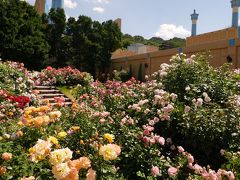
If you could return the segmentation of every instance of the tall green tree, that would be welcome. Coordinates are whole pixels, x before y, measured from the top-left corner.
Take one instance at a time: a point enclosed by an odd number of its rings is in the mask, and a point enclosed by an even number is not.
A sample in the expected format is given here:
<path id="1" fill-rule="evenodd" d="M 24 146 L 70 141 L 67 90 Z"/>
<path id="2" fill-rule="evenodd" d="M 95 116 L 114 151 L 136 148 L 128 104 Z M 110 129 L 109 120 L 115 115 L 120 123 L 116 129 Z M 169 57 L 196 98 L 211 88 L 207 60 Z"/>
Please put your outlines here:
<path id="1" fill-rule="evenodd" d="M 58 66 L 62 66 L 66 65 L 64 61 L 62 61 L 62 57 L 64 53 L 65 41 L 64 34 L 66 26 L 66 18 L 64 10 L 59 8 L 57 9 L 51 9 L 47 17 L 47 22 L 45 19 L 46 29 L 46 36 L 48 43 L 50 46 L 49 56 L 49 60 L 47 62 L 48 65 Z"/>
<path id="2" fill-rule="evenodd" d="M 0 41 L 0 55 L 3 60 L 6 59 L 14 60 L 23 62 L 28 68 L 33 69 L 40 69 L 42 65 L 42 62 L 48 58 L 48 53 L 49 47 L 44 35 L 41 17 L 37 13 L 33 7 L 24 1 L 18 0 L 0 0 Z"/>
<path id="3" fill-rule="evenodd" d="M 77 20 L 74 18 L 69 18 L 67 24 L 65 33 L 63 38 L 64 40 L 62 45 L 64 45 L 65 53 L 61 59 L 65 59 L 68 64 L 77 68 L 83 71 L 86 71 L 90 73 L 95 77 L 98 75 L 97 72 L 104 72 L 111 64 L 111 53 L 121 46 L 121 37 L 122 35 L 117 25 L 113 21 L 109 21 L 102 23 L 97 22 L 99 21 L 92 21 L 91 17 L 83 16 L 79 16 Z"/>
<path id="4" fill-rule="evenodd" d="M 100 53 L 100 68 L 99 66 L 100 73 L 103 73 L 107 71 L 111 64 L 111 54 L 116 50 L 121 47 L 122 35 L 122 34 L 119 28 L 115 22 L 111 20 L 107 21 L 102 23 L 103 29 L 103 30 L 101 34 L 102 39 L 101 44 L 103 50 Z"/>

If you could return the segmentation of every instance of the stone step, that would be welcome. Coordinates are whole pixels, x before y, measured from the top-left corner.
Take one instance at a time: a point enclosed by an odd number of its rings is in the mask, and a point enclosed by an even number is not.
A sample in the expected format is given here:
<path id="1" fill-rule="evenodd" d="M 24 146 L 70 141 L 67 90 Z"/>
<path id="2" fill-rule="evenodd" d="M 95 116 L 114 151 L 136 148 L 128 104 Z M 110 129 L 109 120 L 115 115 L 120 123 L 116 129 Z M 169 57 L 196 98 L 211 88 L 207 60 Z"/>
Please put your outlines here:
<path id="1" fill-rule="evenodd" d="M 43 101 L 47 100 L 51 103 L 52 103 L 56 102 L 54 98 L 42 98 L 41 101 Z M 71 102 L 71 99 L 67 98 L 66 97 L 64 102 Z"/>
<path id="2" fill-rule="evenodd" d="M 56 93 L 60 93 L 60 91 L 56 89 L 35 89 L 39 91 L 39 94 L 47 94 Z"/>
<path id="3" fill-rule="evenodd" d="M 41 99 L 41 101 L 42 103 L 47 100 L 48 100 L 51 105 L 56 105 L 57 103 L 54 98 L 57 97 L 64 97 L 65 101 L 64 100 L 64 105 L 72 105 L 72 103 L 71 99 L 68 98 L 57 89 L 56 88 L 55 86 L 35 86 L 34 89 L 35 90 L 39 91 L 39 94 L 38 94 Z"/>
<path id="4" fill-rule="evenodd" d="M 56 89 L 56 87 L 54 86 L 34 86 L 34 89 L 38 90 L 43 89 Z"/>
<path id="5" fill-rule="evenodd" d="M 72 105 L 72 102 L 64 102 L 64 106 L 65 105 L 69 106 Z M 58 103 L 49 103 L 52 105 L 56 105 Z"/>
<path id="6" fill-rule="evenodd" d="M 53 94 L 48 93 L 50 94 L 37 94 L 41 97 L 48 97 L 46 98 L 53 97 L 62 97 L 60 96 L 65 97 L 65 95 L 60 93 L 55 93 L 57 94 L 51 93 Z"/>

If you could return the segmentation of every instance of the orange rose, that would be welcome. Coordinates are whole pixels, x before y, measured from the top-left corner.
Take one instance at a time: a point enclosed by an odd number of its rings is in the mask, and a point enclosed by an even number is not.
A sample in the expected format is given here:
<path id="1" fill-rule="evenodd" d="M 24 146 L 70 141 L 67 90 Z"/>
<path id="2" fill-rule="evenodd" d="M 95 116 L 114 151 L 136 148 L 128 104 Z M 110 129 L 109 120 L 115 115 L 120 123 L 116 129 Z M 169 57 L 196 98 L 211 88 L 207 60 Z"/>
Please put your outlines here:
<path id="1" fill-rule="evenodd" d="M 4 175 L 5 174 L 7 170 L 6 167 L 1 167 L 0 165 L 0 176 Z"/>
<path id="2" fill-rule="evenodd" d="M 2 154 L 2 159 L 6 161 L 10 160 L 12 158 L 12 154 L 10 153 L 9 153 L 6 152 Z"/>

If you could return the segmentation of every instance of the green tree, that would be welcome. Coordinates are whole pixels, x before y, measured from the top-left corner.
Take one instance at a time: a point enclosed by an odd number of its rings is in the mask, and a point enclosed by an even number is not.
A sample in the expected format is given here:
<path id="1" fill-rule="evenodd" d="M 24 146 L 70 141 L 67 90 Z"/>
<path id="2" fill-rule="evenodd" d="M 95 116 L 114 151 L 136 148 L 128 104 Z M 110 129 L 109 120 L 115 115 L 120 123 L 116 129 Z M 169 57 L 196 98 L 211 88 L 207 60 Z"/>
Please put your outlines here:
<path id="1" fill-rule="evenodd" d="M 122 34 L 119 28 L 116 23 L 111 20 L 102 23 L 103 29 L 101 36 L 102 38 L 101 44 L 102 50 L 100 53 L 100 68 L 99 66 L 100 73 L 103 73 L 107 71 L 111 64 L 111 54 L 116 50 L 121 47 L 122 35 Z"/>
<path id="2" fill-rule="evenodd" d="M 49 60 L 46 63 L 46 64 L 54 66 L 64 66 L 66 65 L 64 61 L 61 59 L 64 53 L 65 49 L 65 43 L 66 39 L 63 38 L 65 29 L 66 27 L 66 18 L 65 13 L 63 9 L 51 9 L 47 17 L 47 22 L 45 19 L 44 21 L 46 25 L 46 37 L 48 42 L 50 46 L 49 56 Z"/>
<path id="3" fill-rule="evenodd" d="M 67 24 L 65 33 L 63 38 L 62 45 L 64 47 L 65 53 L 62 58 L 70 65 L 83 71 L 86 71 L 90 73 L 95 77 L 97 76 L 97 72 L 101 73 L 106 71 L 111 64 L 111 53 L 115 51 L 117 48 L 121 47 L 121 37 L 122 35 L 117 25 L 112 21 L 108 21 L 101 24 L 97 21 L 92 21 L 91 17 L 83 16 L 79 16 L 77 20 L 74 18 L 69 18 Z"/>
<path id="4" fill-rule="evenodd" d="M 43 61 L 47 59 L 49 47 L 44 35 L 42 23 L 41 18 L 37 13 L 33 7 L 27 3 L 23 1 L 17 0 L 7 0 L 9 1 L 0 0 L 0 22 L 1 26 L 0 31 L 0 53 L 2 60 L 6 59 L 24 62 L 26 66 L 31 69 L 37 69 L 41 68 Z"/>

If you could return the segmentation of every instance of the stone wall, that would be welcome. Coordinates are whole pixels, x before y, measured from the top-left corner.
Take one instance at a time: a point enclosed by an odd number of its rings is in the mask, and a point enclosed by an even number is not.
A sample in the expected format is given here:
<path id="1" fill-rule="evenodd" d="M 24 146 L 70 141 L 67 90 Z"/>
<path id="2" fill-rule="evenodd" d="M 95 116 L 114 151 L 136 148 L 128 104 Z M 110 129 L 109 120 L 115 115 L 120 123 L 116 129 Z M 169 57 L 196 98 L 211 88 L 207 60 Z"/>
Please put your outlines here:
<path id="1" fill-rule="evenodd" d="M 240 39 L 229 39 L 227 40 L 222 40 L 198 44 L 197 46 L 190 46 L 183 48 L 176 48 L 167 50 L 163 50 L 155 52 L 136 55 L 114 59 L 112 59 L 112 70 L 130 69 L 130 65 L 134 76 L 134 77 L 138 78 L 138 70 L 141 63 L 142 65 L 142 77 L 146 76 L 151 74 L 159 69 L 160 64 L 165 63 L 169 63 L 169 59 L 174 55 L 182 52 L 188 56 L 188 57 L 192 55 L 200 52 L 209 51 L 212 56 L 211 62 L 209 63 L 215 67 L 218 67 L 222 65 L 227 62 L 227 56 L 231 57 L 233 66 L 233 68 L 240 68 Z"/>

